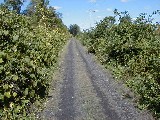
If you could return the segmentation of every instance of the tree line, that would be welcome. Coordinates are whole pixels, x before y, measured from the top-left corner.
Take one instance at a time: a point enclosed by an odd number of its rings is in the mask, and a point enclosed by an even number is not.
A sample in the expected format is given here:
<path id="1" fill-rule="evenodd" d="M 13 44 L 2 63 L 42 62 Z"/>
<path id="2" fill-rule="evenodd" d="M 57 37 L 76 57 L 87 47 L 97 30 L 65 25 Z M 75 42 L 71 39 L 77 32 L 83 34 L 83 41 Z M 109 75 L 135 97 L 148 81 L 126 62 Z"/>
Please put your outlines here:
<path id="1" fill-rule="evenodd" d="M 154 15 L 160 14 L 160 10 L 154 11 L 150 16 L 145 13 L 141 13 L 134 21 L 131 17 L 128 11 L 120 12 L 116 9 L 114 11 L 114 16 L 108 16 L 106 17 L 98 23 L 96 25 L 93 29 L 86 30 L 79 35 L 79 38 L 82 42 L 88 48 L 88 52 L 92 53 L 96 55 L 98 60 L 107 68 L 111 70 L 115 78 L 123 81 L 127 86 L 131 88 L 138 97 L 136 97 L 136 102 L 139 103 L 138 106 L 141 109 L 147 109 L 152 111 L 153 115 L 159 118 L 160 116 L 160 57 L 160 44 L 159 23 L 153 23 L 153 19 Z"/>
<path id="2" fill-rule="evenodd" d="M 53 7 L 49 6 L 49 0 L 31 0 L 29 5 L 27 6 L 26 10 L 22 11 L 21 8 L 24 2 L 23 0 L 5 0 L 0 6 L 0 54 L 0 119 L 7 120 L 14 120 L 31 119 L 35 119 L 36 115 L 36 112 L 39 112 L 39 108 L 48 95 L 50 84 L 52 79 L 53 73 L 57 66 L 58 59 L 59 53 L 63 47 L 66 43 L 70 36 L 67 27 L 63 23 L 60 16 Z M 36 107 L 38 109 L 32 109 Z"/>

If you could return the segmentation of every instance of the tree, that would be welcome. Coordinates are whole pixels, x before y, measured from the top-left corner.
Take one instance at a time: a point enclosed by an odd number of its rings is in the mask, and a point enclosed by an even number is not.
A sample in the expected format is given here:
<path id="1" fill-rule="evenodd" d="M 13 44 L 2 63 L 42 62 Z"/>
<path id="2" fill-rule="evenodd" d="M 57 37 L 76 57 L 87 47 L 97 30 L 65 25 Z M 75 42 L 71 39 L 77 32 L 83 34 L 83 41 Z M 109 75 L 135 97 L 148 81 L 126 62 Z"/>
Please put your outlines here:
<path id="1" fill-rule="evenodd" d="M 29 5 L 28 5 L 26 10 L 22 13 L 28 16 L 32 17 L 32 25 L 37 25 L 37 23 L 42 25 L 42 24 L 49 28 L 59 28 L 64 29 L 62 28 L 66 29 L 66 28 L 63 23 L 61 19 L 62 18 L 62 14 L 57 12 L 56 11 L 54 7 L 50 6 L 49 5 L 49 0 L 31 0 Z"/>
<path id="2" fill-rule="evenodd" d="M 110 17 L 106 17 L 98 23 L 97 24 L 95 28 L 96 33 L 95 31 L 94 33 L 94 37 L 97 38 L 104 37 L 106 35 L 107 31 L 107 29 L 111 28 L 115 23 L 116 21 L 115 17 L 109 16 Z"/>
<path id="3" fill-rule="evenodd" d="M 72 24 L 71 26 L 70 24 L 69 31 L 73 36 L 74 36 L 78 35 L 80 32 L 80 27 L 76 24 Z"/>
<path id="4" fill-rule="evenodd" d="M 119 12 L 118 11 L 116 8 L 114 11 L 115 18 L 117 15 L 119 18 L 120 23 L 127 22 L 132 22 L 132 20 L 130 14 L 127 12 L 129 11 Z"/>
<path id="5" fill-rule="evenodd" d="M 121 12 L 120 22 L 131 22 L 132 20 L 132 19 L 129 13 L 127 12 L 129 11 L 123 11 L 125 12 Z"/>
<path id="6" fill-rule="evenodd" d="M 30 0 L 30 2 L 26 9 L 26 10 L 23 11 L 23 15 L 24 14 L 33 18 L 32 19 L 33 24 L 38 25 L 36 24 L 43 20 L 44 19 L 46 15 L 47 17 L 49 13 L 48 4 L 49 6 L 49 0 Z"/>
<path id="7" fill-rule="evenodd" d="M 15 11 L 19 14 L 21 10 L 21 6 L 23 5 L 24 0 L 4 0 L 5 5 L 10 9 Z"/>
<path id="8" fill-rule="evenodd" d="M 42 8 L 48 9 L 47 8 L 47 7 L 49 4 L 49 0 L 31 0 L 28 6 L 27 7 L 26 11 L 25 9 L 25 14 L 29 16 L 33 16 L 36 15 L 41 16 L 42 12 L 41 14 L 42 10 Z"/>

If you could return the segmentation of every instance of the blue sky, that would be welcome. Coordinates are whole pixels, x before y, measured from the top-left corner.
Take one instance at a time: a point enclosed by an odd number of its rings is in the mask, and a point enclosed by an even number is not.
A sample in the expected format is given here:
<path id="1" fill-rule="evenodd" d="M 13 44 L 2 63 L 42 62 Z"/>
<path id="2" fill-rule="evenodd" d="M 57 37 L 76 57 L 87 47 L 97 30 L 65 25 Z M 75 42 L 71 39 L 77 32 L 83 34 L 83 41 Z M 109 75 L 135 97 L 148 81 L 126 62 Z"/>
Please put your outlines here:
<path id="1" fill-rule="evenodd" d="M 62 19 L 65 25 L 69 26 L 71 24 L 78 24 L 81 28 L 82 29 L 87 29 L 94 26 L 95 24 L 93 23 L 97 22 L 107 16 L 113 15 L 113 11 L 115 8 L 122 12 L 126 10 L 129 11 L 130 14 L 132 18 L 136 18 L 140 13 L 145 13 L 143 12 L 150 14 L 154 11 L 156 10 L 160 10 L 160 0 L 50 0 L 50 6 L 54 6 L 57 10 L 59 12 L 63 14 L 63 18 Z M 160 23 L 160 14 L 158 17 L 158 15 L 154 17 L 156 17 L 156 21 L 159 21 Z M 29 2 L 29 0 L 26 0 L 25 5 L 24 3 L 23 10 L 25 7 Z M 0 2 L 3 2 L 3 0 L 0 0 Z"/>

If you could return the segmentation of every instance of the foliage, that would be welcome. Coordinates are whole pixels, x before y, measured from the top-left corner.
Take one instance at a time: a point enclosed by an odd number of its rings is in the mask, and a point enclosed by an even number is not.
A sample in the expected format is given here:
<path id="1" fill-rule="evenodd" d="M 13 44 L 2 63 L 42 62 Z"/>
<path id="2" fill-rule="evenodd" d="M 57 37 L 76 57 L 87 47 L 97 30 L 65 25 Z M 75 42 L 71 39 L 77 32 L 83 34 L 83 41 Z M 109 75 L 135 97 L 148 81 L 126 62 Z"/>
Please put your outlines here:
<path id="1" fill-rule="evenodd" d="M 20 13 L 21 7 L 23 4 L 24 0 L 4 0 L 6 6 L 10 9 L 14 10 L 18 13 Z"/>
<path id="2" fill-rule="evenodd" d="M 69 32 L 74 36 L 78 35 L 80 32 L 80 27 L 76 24 L 72 24 L 74 25 L 70 25 L 69 28 Z"/>
<path id="3" fill-rule="evenodd" d="M 156 116 L 160 117 L 160 59 L 160 35 L 156 26 L 157 25 L 151 24 L 151 16 L 147 17 L 146 14 L 141 14 L 135 21 L 131 21 L 130 15 L 126 12 L 119 13 L 117 10 L 114 10 L 115 16 L 113 17 L 107 17 L 98 23 L 95 28 L 91 30 L 85 31 L 79 37 L 84 45 L 88 46 L 88 51 L 94 53 L 103 65 L 104 65 L 108 68 L 111 68 L 115 75 L 124 80 L 128 86 L 132 88 L 133 91 L 139 95 L 139 108 L 146 108 L 153 111 Z M 115 17 L 119 17 L 119 22 L 115 22 Z M 154 14 L 160 12 L 157 11 L 152 13 Z"/>
<path id="4" fill-rule="evenodd" d="M 39 8 L 39 12 L 41 13 L 41 17 L 39 17 L 39 23 L 35 23 L 36 14 L 34 17 L 23 15 L 17 14 L 13 11 L 6 9 L 6 7 L 1 6 L 0 11 L 0 17 L 1 15 L 0 24 L 0 84 L 0 119 L 6 120 L 17 119 L 30 119 L 29 114 L 31 113 L 30 109 L 30 105 L 37 103 L 42 100 L 47 96 L 50 82 L 52 78 L 53 70 L 55 69 L 59 52 L 65 43 L 69 36 L 67 29 L 62 22 L 55 22 L 53 17 L 53 13 L 46 7 Z"/>

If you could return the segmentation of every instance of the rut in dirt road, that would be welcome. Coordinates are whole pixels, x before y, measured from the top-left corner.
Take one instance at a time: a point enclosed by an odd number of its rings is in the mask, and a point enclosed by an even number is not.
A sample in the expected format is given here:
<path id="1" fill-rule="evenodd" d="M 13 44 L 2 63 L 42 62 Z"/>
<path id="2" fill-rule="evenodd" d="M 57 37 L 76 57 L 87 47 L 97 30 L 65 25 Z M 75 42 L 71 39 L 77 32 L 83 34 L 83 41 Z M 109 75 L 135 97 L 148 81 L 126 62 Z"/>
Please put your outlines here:
<path id="1" fill-rule="evenodd" d="M 124 100 L 123 93 L 127 88 L 113 80 L 110 74 L 108 74 L 104 68 L 100 65 L 95 62 L 93 56 L 88 54 L 77 40 L 70 40 L 65 49 L 64 55 L 62 55 L 61 61 L 60 68 L 55 77 L 53 81 L 52 89 L 50 92 L 50 98 L 49 98 L 45 108 L 40 115 L 39 114 L 40 119 L 49 120 L 152 120 L 153 118 L 148 114 L 143 112 L 136 109 L 131 101 L 126 98 Z"/>
<path id="2" fill-rule="evenodd" d="M 74 63 L 73 56 L 72 43 L 71 43 L 69 48 L 68 49 L 68 53 L 70 54 L 66 54 L 65 58 L 66 60 L 65 65 L 66 63 L 65 67 L 66 65 L 64 76 L 63 86 L 61 90 L 61 101 L 59 105 L 59 109 L 62 111 L 58 112 L 57 118 L 60 120 L 70 119 L 71 120 L 75 117 L 74 116 L 75 109 L 73 105 L 74 105 L 74 92 L 73 83 L 75 78 L 74 77 Z"/>

